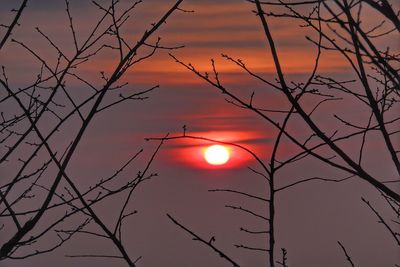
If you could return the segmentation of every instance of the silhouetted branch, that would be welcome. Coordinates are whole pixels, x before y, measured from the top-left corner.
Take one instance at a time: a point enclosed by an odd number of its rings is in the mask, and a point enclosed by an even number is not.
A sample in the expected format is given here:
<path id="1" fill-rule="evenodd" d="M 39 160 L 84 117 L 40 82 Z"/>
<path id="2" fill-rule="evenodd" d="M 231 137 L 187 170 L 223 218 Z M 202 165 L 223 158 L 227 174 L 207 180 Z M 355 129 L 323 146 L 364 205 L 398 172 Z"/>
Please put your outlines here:
<path id="1" fill-rule="evenodd" d="M 230 208 L 234 210 L 238 210 L 251 215 L 255 217 L 260 218 L 266 221 L 269 221 L 269 218 L 266 217 L 256 213 L 248 209 L 244 208 L 240 206 L 226 205 L 225 206 L 225 207 Z"/>
<path id="2" fill-rule="evenodd" d="M 269 231 L 257 231 L 251 230 L 241 227 L 240 226 L 240 231 L 241 231 L 251 234 L 269 234 Z"/>
<path id="3" fill-rule="evenodd" d="M 184 226 L 171 216 L 172 215 L 167 214 L 168 218 L 176 225 L 194 237 L 194 239 L 192 240 L 198 241 L 204 244 L 209 247 L 214 251 L 221 257 L 227 261 L 235 267 L 239 267 L 240 265 L 233 260 L 220 250 L 213 245 L 212 239 L 209 241 L 207 241 L 202 238 L 188 228 Z"/>
<path id="4" fill-rule="evenodd" d="M 287 250 L 284 248 L 281 249 L 282 253 L 282 259 L 281 261 L 277 261 L 277 263 L 283 267 L 288 267 L 287 262 Z"/>
<path id="5" fill-rule="evenodd" d="M 18 20 L 19 20 L 21 15 L 27 4 L 27 0 L 23 0 L 19 8 L 16 12 L 16 14 L 13 19 L 13 20 L 9 26 L 5 26 L 7 27 L 7 30 L 0 42 L 0 50 L 1 50 L 6 42 L 9 38 L 13 30 L 18 24 Z"/>
<path id="6" fill-rule="evenodd" d="M 223 144 L 232 146 L 237 147 L 245 151 L 251 155 L 261 166 L 266 173 L 269 173 L 269 170 L 262 160 L 252 151 L 249 149 L 241 145 L 235 143 L 223 141 L 219 141 L 219 140 L 202 137 L 189 135 L 188 135 L 185 130 L 184 135 L 172 136 L 160 138 L 145 138 L 146 141 L 163 140 L 173 140 L 186 139 L 201 140 L 219 144 Z"/>
<path id="7" fill-rule="evenodd" d="M 346 260 L 349 262 L 352 267 L 354 267 L 355 266 L 351 258 L 348 254 L 345 248 L 340 241 L 337 241 L 339 245 L 343 251 L 346 257 Z"/>
<path id="8" fill-rule="evenodd" d="M 235 190 L 227 189 L 212 189 L 207 191 L 212 192 L 228 192 L 246 196 L 250 198 L 257 199 L 265 202 L 269 202 L 269 200 L 265 198 L 260 197 L 250 194 Z"/>
<path id="9" fill-rule="evenodd" d="M 320 181 L 329 182 L 333 182 L 337 183 L 345 181 L 354 177 L 354 175 L 353 175 L 340 179 L 331 179 L 318 177 L 314 177 L 301 180 L 279 188 L 275 190 L 277 192 L 294 186 L 300 184 L 311 181 Z"/>
<path id="10" fill-rule="evenodd" d="M 246 246 L 246 245 L 239 244 L 234 246 L 237 248 L 240 248 L 248 250 L 255 251 L 268 252 L 269 250 L 267 249 L 255 247 Z"/>
<path id="11" fill-rule="evenodd" d="M 394 232 L 387 222 L 385 220 L 379 213 L 370 203 L 370 202 L 366 200 L 363 198 L 361 198 L 364 203 L 370 208 L 379 219 L 378 223 L 382 223 L 385 227 L 388 230 L 395 240 L 398 246 L 400 246 L 400 237 L 399 233 Z"/>

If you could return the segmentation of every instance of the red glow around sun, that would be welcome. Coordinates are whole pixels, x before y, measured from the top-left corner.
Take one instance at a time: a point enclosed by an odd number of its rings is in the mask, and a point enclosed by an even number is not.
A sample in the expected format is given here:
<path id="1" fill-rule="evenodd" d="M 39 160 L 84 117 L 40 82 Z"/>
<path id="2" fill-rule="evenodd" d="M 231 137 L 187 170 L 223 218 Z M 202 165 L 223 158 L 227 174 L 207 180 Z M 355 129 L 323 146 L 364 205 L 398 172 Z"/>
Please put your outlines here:
<path id="1" fill-rule="evenodd" d="M 241 168 L 245 168 L 251 165 L 254 159 L 249 153 L 238 147 L 233 145 L 216 143 L 214 142 L 202 140 L 196 140 L 188 138 L 186 139 L 180 139 L 179 142 L 174 142 L 170 150 L 169 157 L 165 160 L 171 164 L 183 167 L 201 169 L 220 170 L 224 170 Z M 261 145 L 258 140 L 264 136 L 257 132 L 248 132 L 216 131 L 214 132 L 199 132 L 191 133 L 192 136 L 199 136 L 222 142 L 224 142 L 241 145 L 263 157 L 265 157 L 270 144 L 266 143 Z M 221 146 L 228 151 L 228 156 L 226 152 L 214 152 L 207 156 L 206 155 L 208 149 L 215 146 Z"/>

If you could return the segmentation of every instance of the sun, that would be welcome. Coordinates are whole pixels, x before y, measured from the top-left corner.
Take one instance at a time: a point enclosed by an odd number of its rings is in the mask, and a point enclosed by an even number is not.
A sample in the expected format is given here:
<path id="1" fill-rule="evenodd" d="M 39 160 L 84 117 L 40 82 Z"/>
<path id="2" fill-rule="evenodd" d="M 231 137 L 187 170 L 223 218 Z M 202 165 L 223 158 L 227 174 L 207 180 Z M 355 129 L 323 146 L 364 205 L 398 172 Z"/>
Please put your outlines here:
<path id="1" fill-rule="evenodd" d="M 204 153 L 204 157 L 207 162 L 212 165 L 222 165 L 228 162 L 228 161 L 230 157 L 230 152 L 225 146 L 219 145 L 212 145 L 207 148 Z"/>

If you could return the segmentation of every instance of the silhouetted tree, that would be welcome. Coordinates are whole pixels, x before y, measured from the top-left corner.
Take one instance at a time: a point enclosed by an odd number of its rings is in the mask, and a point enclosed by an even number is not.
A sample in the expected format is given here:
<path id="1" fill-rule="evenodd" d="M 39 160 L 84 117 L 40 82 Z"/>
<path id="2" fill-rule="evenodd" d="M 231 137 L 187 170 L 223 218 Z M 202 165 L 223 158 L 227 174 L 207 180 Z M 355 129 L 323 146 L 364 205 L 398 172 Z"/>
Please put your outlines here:
<path id="1" fill-rule="evenodd" d="M 264 201 L 268 206 L 268 212 L 261 214 L 240 206 L 227 205 L 227 207 L 247 213 L 266 221 L 267 228 L 260 231 L 252 231 L 244 228 L 240 230 L 252 234 L 267 234 L 268 248 L 253 247 L 240 244 L 235 247 L 266 252 L 268 255 L 268 266 L 288 266 L 286 249 L 282 249 L 282 256 L 278 257 L 275 246 L 274 219 L 276 202 L 275 195 L 286 188 L 314 180 L 337 182 L 358 178 L 364 180 L 379 191 L 394 213 L 393 220 L 385 219 L 366 199 L 362 199 L 391 234 L 399 246 L 399 234 L 394 229 L 398 226 L 400 195 L 398 189 L 400 171 L 399 148 L 399 107 L 400 77 L 398 71 L 400 59 L 395 47 L 390 47 L 393 39 L 398 40 L 399 26 L 399 13 L 389 1 L 362 0 L 354 1 L 341 0 L 283 1 L 247 1 L 253 3 L 266 39 L 266 61 L 270 58 L 274 62 L 276 80 L 270 80 L 255 72 L 241 60 L 222 54 L 223 58 L 241 68 L 252 77 L 264 83 L 266 90 L 277 92 L 287 100 L 280 110 L 264 105 L 256 91 L 245 97 L 236 93 L 232 87 L 226 85 L 213 59 L 211 62 L 212 74 L 200 72 L 194 65 L 184 62 L 172 55 L 173 59 L 222 93 L 228 102 L 238 107 L 252 112 L 277 129 L 273 148 L 267 161 L 263 160 L 257 155 L 243 146 L 190 135 L 185 127 L 183 135 L 155 138 L 151 140 L 171 140 L 185 138 L 198 139 L 238 146 L 253 155 L 262 168 L 261 172 L 253 170 L 257 174 L 264 176 L 269 186 L 268 198 L 256 196 L 241 191 L 226 189 L 216 189 L 211 191 L 235 193 Z M 284 24 L 284 19 L 295 20 L 308 29 L 313 37 L 305 36 L 308 41 L 315 46 L 316 55 L 313 67 L 305 82 L 289 81 L 279 55 L 279 48 L 270 27 L 270 19 L 280 19 Z M 302 179 L 277 189 L 274 182 L 279 170 L 287 165 L 296 163 L 297 168 L 301 168 L 301 161 L 306 158 L 314 158 L 340 172 L 344 176 L 333 179 L 322 176 Z M 320 69 L 322 53 L 336 53 L 346 61 L 352 70 L 352 76 L 349 80 L 325 75 Z M 199 236 L 170 215 L 167 215 L 175 224 L 212 249 L 234 266 L 240 266 L 217 248 L 217 244 Z M 373 153 L 375 160 L 382 158 L 389 158 L 385 168 L 395 170 L 394 177 L 384 177 L 377 165 L 372 166 L 364 159 Z M 282 139 L 288 141 L 300 151 L 287 155 L 283 158 L 277 158 L 277 152 Z M 286 127 L 293 121 L 300 122 L 310 130 L 308 135 Z M 342 243 L 337 241 L 349 263 L 354 267 L 354 263 Z M 366 110 L 361 119 L 350 112 L 355 110 Z M 328 104 L 332 104 L 330 111 L 322 107 Z M 369 17 L 374 16 L 372 25 Z M 347 107 L 348 113 L 341 112 Z M 381 149 L 373 149 L 378 145 Z"/>
<path id="2" fill-rule="evenodd" d="M 127 5 L 117 0 L 112 0 L 106 5 L 93 0 L 93 8 L 99 10 L 101 14 L 85 36 L 81 33 L 80 26 L 74 22 L 69 1 L 65 0 L 67 33 L 72 37 L 73 49 L 58 44 L 44 29 L 36 28 L 37 33 L 47 42 L 47 47 L 37 50 L 23 41 L 12 38 L 12 33 L 18 30 L 19 21 L 28 1 L 24 0 L 12 21 L 9 25 L 1 25 L 6 29 L 0 44 L 1 53 L 19 49 L 25 50 L 39 65 L 36 79 L 21 89 L 13 84 L 18 83 L 7 75 L 8 67 L 3 62 L 0 81 L 1 87 L 1 156 L 0 163 L 3 170 L 7 170 L 7 175 L 2 175 L 0 190 L 1 237 L 5 241 L 0 247 L 0 260 L 21 259 L 53 251 L 61 246 L 75 235 L 90 236 L 106 240 L 114 245 L 119 254 L 115 255 L 103 254 L 99 255 L 82 253 L 70 257 L 98 257 L 122 259 L 130 266 L 134 266 L 139 257 L 133 258 L 132 253 L 126 250 L 122 239 L 123 222 L 137 211 L 130 211 L 129 205 L 134 191 L 142 182 L 156 176 L 149 170 L 161 143 L 143 168 L 138 167 L 137 175 L 131 175 L 126 179 L 120 179 L 121 174 L 142 154 L 143 150 L 138 151 L 113 174 L 107 177 L 99 177 L 97 181 L 89 187 L 82 187 L 69 173 L 68 168 L 72 158 L 77 157 L 78 148 L 94 118 L 100 116 L 109 109 L 126 101 L 148 99 L 147 93 L 156 89 L 158 85 L 139 90 L 132 88 L 128 83 L 123 81 L 127 70 L 138 63 L 151 57 L 160 49 L 172 50 L 177 48 L 160 46 L 160 39 L 150 38 L 179 7 L 183 0 L 179 0 L 134 41 L 127 33 L 123 33 L 131 15 L 142 1 L 130 1 Z M 82 67 L 88 64 L 96 65 L 99 54 L 106 52 L 118 59 L 110 71 L 100 69 L 101 81 L 92 81 L 87 75 Z M 121 202 L 112 207 L 119 210 L 114 225 L 109 225 L 96 210 L 101 204 L 118 195 Z M 46 50 L 55 52 L 56 57 L 49 59 L 41 55 Z M 67 146 L 54 140 L 59 137 L 70 142 Z M 81 91 L 77 94 L 74 88 L 76 83 Z M 93 224 L 97 225 L 97 230 L 90 230 Z M 39 244 L 41 240 L 46 240 L 45 246 Z M 59 239 L 51 244 L 55 236 Z M 15 54 L 16 61 L 20 58 Z"/>

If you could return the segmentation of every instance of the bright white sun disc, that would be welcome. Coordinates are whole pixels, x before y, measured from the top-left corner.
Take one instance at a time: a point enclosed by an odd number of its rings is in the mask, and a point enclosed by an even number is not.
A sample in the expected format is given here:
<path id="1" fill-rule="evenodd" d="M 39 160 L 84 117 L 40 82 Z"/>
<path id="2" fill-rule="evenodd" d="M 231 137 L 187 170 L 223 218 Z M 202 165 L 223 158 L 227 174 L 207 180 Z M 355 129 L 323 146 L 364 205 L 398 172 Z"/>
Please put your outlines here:
<path id="1" fill-rule="evenodd" d="M 230 154 L 229 150 L 225 147 L 221 145 L 212 145 L 205 150 L 204 157 L 207 162 L 212 165 L 222 165 L 226 163 L 229 159 L 230 158 Z"/>

